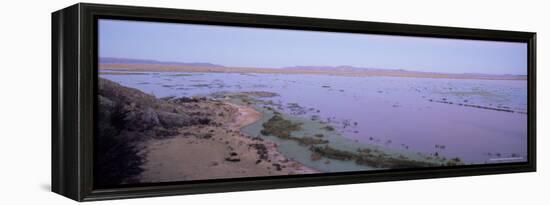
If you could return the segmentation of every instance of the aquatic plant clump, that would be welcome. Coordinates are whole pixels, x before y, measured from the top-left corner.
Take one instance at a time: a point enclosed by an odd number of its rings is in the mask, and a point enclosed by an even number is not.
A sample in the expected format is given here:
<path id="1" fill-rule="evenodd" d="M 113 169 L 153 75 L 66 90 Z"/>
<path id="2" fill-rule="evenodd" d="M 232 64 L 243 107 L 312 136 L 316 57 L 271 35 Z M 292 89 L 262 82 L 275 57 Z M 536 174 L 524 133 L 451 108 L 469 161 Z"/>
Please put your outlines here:
<path id="1" fill-rule="evenodd" d="M 325 157 L 332 159 L 343 160 L 345 161 L 354 159 L 358 157 L 359 156 L 355 153 L 350 152 L 333 148 L 327 145 L 323 146 L 325 147 L 311 146 L 310 149 L 311 151 Z"/>
<path id="2" fill-rule="evenodd" d="M 282 139 L 295 141 L 302 146 L 309 146 L 309 149 L 312 153 L 312 159 L 318 159 L 321 157 L 325 157 L 331 159 L 345 161 L 353 161 L 357 164 L 377 168 L 410 168 L 421 167 L 454 166 L 463 164 L 459 158 L 455 158 L 448 160 L 444 160 L 444 159 L 436 161 L 426 158 L 426 160 L 415 160 L 402 155 L 395 156 L 376 149 L 371 149 L 367 148 L 359 149 L 355 152 L 346 150 L 343 150 L 330 146 L 328 140 L 323 139 L 323 135 L 318 134 L 314 137 L 306 136 L 300 137 L 292 136 L 292 132 L 302 130 L 302 123 L 292 121 L 284 118 L 284 116 L 280 113 L 276 112 L 268 121 L 262 124 L 263 129 L 259 132 L 264 135 L 271 135 Z M 330 129 L 330 131 L 334 131 L 333 127 L 328 125 L 322 128 L 325 129 Z"/>
<path id="3" fill-rule="evenodd" d="M 448 166 L 454 166 L 463 164 L 459 158 L 454 158 L 444 163 L 438 163 L 426 161 L 413 160 L 402 155 L 396 157 L 382 152 L 378 150 L 364 149 L 359 149 L 358 152 L 353 152 L 337 149 L 326 145 L 322 147 L 320 146 L 310 146 L 310 150 L 315 154 L 332 159 L 347 161 L 353 160 L 356 164 L 368 166 L 378 168 L 406 168 L 425 167 Z"/>
<path id="4" fill-rule="evenodd" d="M 262 124 L 263 128 L 261 131 L 261 134 L 266 135 L 272 135 L 281 138 L 285 139 L 289 139 L 291 136 L 291 132 L 300 130 L 302 124 L 300 123 L 295 123 L 282 117 L 279 113 L 275 113 L 275 115 L 266 122 Z"/>
<path id="5" fill-rule="evenodd" d="M 327 140 L 306 136 L 302 137 L 295 137 L 291 135 L 291 132 L 298 131 L 302 129 L 302 123 L 296 123 L 286 119 L 279 113 L 277 113 L 266 122 L 262 124 L 263 128 L 260 132 L 264 135 L 272 135 L 282 139 L 289 140 L 297 141 L 299 145 L 305 146 L 321 144 L 326 144 L 330 142 Z"/>

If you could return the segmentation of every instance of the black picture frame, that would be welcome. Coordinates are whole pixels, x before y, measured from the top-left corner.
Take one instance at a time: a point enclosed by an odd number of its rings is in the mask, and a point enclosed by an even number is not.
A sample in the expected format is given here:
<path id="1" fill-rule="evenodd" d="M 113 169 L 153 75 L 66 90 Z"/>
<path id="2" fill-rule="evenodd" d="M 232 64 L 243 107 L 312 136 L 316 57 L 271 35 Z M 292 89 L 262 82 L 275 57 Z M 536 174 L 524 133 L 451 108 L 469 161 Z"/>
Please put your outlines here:
<path id="1" fill-rule="evenodd" d="M 52 191 L 77 201 L 85 201 L 205 193 L 296 187 L 419 179 L 527 172 L 536 172 L 536 33 L 480 29 L 387 23 L 265 15 L 204 11 L 79 3 L 52 13 L 52 168 Z M 100 189 L 93 187 L 93 146 L 95 106 L 97 74 L 97 19 L 104 17 L 120 19 L 238 26 L 360 33 L 452 38 L 518 42 L 528 43 L 528 161 L 524 163 L 515 163 L 461 166 L 455 167 L 436 167 L 425 169 L 408 169 L 292 176 L 200 181 L 185 183 L 168 183 Z"/>

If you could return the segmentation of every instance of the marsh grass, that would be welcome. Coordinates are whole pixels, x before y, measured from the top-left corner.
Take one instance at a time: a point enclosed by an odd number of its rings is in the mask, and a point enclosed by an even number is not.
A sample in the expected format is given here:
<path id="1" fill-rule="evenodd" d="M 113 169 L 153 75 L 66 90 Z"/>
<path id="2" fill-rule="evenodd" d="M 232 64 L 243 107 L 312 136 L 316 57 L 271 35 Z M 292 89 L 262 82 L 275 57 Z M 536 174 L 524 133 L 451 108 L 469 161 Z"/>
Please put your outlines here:
<path id="1" fill-rule="evenodd" d="M 362 149 L 358 149 L 357 152 L 352 152 L 344 150 L 337 149 L 327 145 L 324 146 L 310 146 L 310 151 L 316 154 L 327 158 L 345 161 L 349 161 L 353 160 L 356 164 L 369 166 L 377 168 L 403 168 L 426 167 L 449 166 L 463 165 L 462 161 L 458 158 L 454 158 L 445 162 L 441 163 L 432 162 L 426 161 L 414 160 L 402 155 L 394 156 L 385 153 L 375 149 L 370 149 L 366 148 Z"/>
<path id="2" fill-rule="evenodd" d="M 295 123 L 282 117 L 279 113 L 275 113 L 273 117 L 271 118 L 266 122 L 262 124 L 263 128 L 261 131 L 261 134 L 266 135 L 271 135 L 284 139 L 289 139 L 291 136 L 291 132 L 296 131 L 298 131 L 302 129 L 302 123 Z"/>
<path id="3" fill-rule="evenodd" d="M 289 140 L 297 141 L 299 145 L 305 146 L 321 144 L 326 144 L 330 142 L 328 140 L 320 139 L 307 136 L 299 137 L 295 137 L 291 135 L 292 132 L 302 130 L 302 123 L 297 123 L 286 119 L 280 114 L 276 114 L 266 122 L 262 124 L 263 128 L 260 132 L 264 135 L 272 135 L 282 139 Z"/>

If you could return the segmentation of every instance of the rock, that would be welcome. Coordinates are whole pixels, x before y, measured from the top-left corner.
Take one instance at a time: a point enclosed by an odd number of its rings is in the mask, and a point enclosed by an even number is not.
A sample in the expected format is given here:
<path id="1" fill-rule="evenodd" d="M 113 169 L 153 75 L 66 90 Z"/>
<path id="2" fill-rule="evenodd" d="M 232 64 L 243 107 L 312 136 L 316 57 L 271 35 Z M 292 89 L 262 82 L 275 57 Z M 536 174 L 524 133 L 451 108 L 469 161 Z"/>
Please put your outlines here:
<path id="1" fill-rule="evenodd" d="M 240 159 L 238 158 L 226 157 L 228 158 L 225 158 L 226 161 L 233 162 L 240 162 Z"/>
<path id="2" fill-rule="evenodd" d="M 272 165 L 276 168 L 277 171 L 281 171 L 282 170 L 281 165 L 277 163 L 273 163 Z"/>
<path id="3" fill-rule="evenodd" d="M 101 111 L 105 110 L 109 111 L 113 109 L 115 106 L 115 102 L 103 96 L 99 95 L 98 97 L 99 101 L 99 106 L 103 108 Z"/>
<path id="4" fill-rule="evenodd" d="M 209 133 L 206 133 L 199 136 L 199 137 L 203 139 L 210 139 L 214 136 L 213 135 Z"/>
<path id="5" fill-rule="evenodd" d="M 193 119 L 188 116 L 183 114 L 178 114 L 162 111 L 158 111 L 158 117 L 161 124 L 166 128 L 173 128 L 187 126 L 193 125 L 192 120 Z"/>
<path id="6" fill-rule="evenodd" d="M 264 139 L 259 136 L 254 137 L 250 138 L 255 141 L 264 141 Z"/>
<path id="7" fill-rule="evenodd" d="M 205 125 L 209 124 L 211 121 L 210 119 L 206 118 L 199 118 L 198 120 L 198 124 Z"/>
<path id="8" fill-rule="evenodd" d="M 166 139 L 166 138 L 174 136 L 179 134 L 179 132 L 177 130 L 167 129 L 160 127 L 155 127 L 154 130 L 154 138 L 157 139 Z"/>
<path id="9" fill-rule="evenodd" d="M 249 147 L 251 147 L 257 150 L 257 154 L 258 154 L 260 160 L 268 160 L 268 152 L 266 146 L 263 144 L 258 143 L 256 144 L 249 144 Z"/>
<path id="10" fill-rule="evenodd" d="M 181 98 L 177 98 L 173 99 L 174 102 L 179 103 L 183 103 L 198 102 L 198 100 L 193 98 L 183 97 L 179 97 Z"/>
<path id="11" fill-rule="evenodd" d="M 168 101 L 172 100 L 176 97 L 174 96 L 166 96 L 168 97 L 164 97 L 160 98 L 161 100 Z"/>
<path id="12" fill-rule="evenodd" d="M 157 113 L 153 109 L 149 108 L 137 108 L 133 106 L 129 105 L 122 106 L 116 106 L 112 112 L 113 114 L 113 120 L 115 125 L 120 129 L 124 129 L 132 131 L 141 131 L 150 130 L 154 127 L 160 125 L 160 122 Z M 103 107 L 99 109 L 104 109 Z"/>

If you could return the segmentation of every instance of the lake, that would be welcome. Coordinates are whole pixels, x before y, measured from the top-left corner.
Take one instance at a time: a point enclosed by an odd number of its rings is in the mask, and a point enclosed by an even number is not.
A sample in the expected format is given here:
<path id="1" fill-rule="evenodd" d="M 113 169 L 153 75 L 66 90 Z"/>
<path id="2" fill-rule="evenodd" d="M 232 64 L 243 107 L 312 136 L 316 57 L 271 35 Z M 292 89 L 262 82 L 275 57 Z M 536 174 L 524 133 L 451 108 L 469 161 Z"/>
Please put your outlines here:
<path id="1" fill-rule="evenodd" d="M 265 91 L 280 94 L 270 99 L 278 110 L 298 119 L 315 120 L 332 125 L 345 139 L 364 145 L 371 145 L 397 151 L 454 157 L 458 157 L 467 164 L 476 164 L 527 161 L 527 80 L 487 80 L 390 77 L 354 77 L 319 75 L 279 74 L 198 73 L 158 72 L 108 72 L 111 74 L 100 74 L 101 77 L 117 82 L 124 86 L 135 88 L 158 97 L 205 96 L 221 92 Z M 313 167 L 326 170 L 343 170 L 334 168 L 335 165 L 322 165 L 318 163 Z M 292 154 L 293 149 L 288 149 L 286 153 Z M 297 153 L 294 158 L 301 158 Z"/>

